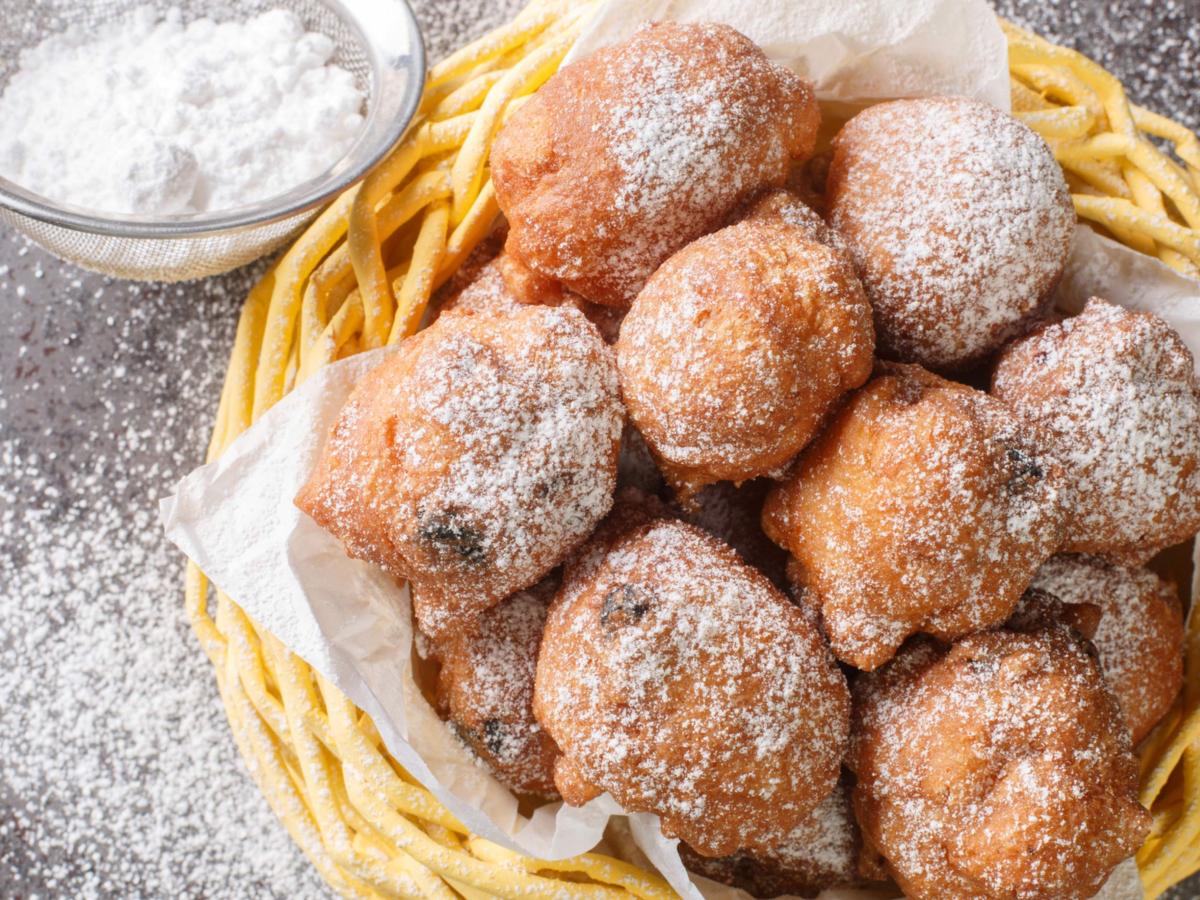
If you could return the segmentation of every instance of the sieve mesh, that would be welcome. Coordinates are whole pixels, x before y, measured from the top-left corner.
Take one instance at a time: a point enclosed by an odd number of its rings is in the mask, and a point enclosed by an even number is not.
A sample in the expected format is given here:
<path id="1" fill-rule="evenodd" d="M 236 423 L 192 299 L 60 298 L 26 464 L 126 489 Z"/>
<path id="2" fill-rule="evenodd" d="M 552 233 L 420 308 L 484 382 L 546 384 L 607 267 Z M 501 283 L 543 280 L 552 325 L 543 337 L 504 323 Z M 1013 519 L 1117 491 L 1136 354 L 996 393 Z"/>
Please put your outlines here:
<path id="1" fill-rule="evenodd" d="M 0 219 L 62 259 L 88 269 L 131 280 L 179 281 L 211 276 L 243 265 L 276 250 L 314 217 L 322 205 L 362 175 L 396 143 L 416 108 L 423 82 L 424 54 L 417 25 L 404 0 L 155 0 L 144 0 L 143 4 L 161 13 L 178 7 L 186 22 L 204 16 L 221 21 L 282 7 L 295 11 L 307 29 L 322 32 L 335 42 L 333 62 L 352 73 L 366 98 L 366 124 L 350 150 L 325 173 L 280 196 L 233 210 L 193 216 L 169 217 L 153 222 L 68 207 L 26 191 L 0 177 Z M 20 51 L 71 25 L 92 26 L 128 14 L 134 4 L 123 0 L 0 0 L 0 92 L 16 70 Z"/>

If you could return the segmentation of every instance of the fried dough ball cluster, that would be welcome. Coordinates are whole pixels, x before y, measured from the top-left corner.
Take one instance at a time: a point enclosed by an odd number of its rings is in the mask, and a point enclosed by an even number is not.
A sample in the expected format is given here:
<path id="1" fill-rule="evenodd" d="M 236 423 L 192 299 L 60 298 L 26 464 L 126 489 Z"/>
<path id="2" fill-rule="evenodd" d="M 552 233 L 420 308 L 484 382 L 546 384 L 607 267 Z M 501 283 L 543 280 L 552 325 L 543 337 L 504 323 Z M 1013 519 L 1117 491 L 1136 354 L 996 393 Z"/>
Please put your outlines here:
<path id="1" fill-rule="evenodd" d="M 705 857 L 682 843 L 679 848 L 685 866 L 691 871 L 715 881 L 742 889 L 756 897 L 769 898 L 784 895 L 814 897 L 826 888 L 858 885 L 869 881 L 859 873 L 858 860 L 861 848 L 861 837 L 853 815 L 849 790 L 844 778 L 814 812 L 790 832 L 782 845 L 767 852 L 756 855 L 742 853 L 718 858 Z"/>
<path id="2" fill-rule="evenodd" d="M 464 742 L 481 758 L 504 784 L 519 792 L 547 798 L 557 797 L 553 781 L 553 767 L 559 751 L 534 717 L 532 707 L 536 661 L 548 609 L 559 582 L 551 576 L 530 589 L 518 593 L 480 615 L 471 625 L 447 638 L 439 649 L 441 666 L 437 684 L 437 703 Z"/>
<path id="3" fill-rule="evenodd" d="M 1089 897 L 1147 835 L 1131 750 L 1169 710 L 1182 685 L 1183 620 L 1175 590 L 1148 570 L 1123 567 L 1200 531 L 1200 392 L 1189 351 L 1163 321 L 1094 300 L 1078 318 L 1044 324 L 1076 223 L 1065 181 L 1049 148 L 1023 124 L 986 105 L 951 97 L 874 105 L 847 123 L 829 155 L 810 160 L 820 117 L 810 87 L 727 26 L 666 23 L 563 68 L 509 117 L 491 148 L 491 176 L 506 220 L 440 292 L 437 321 L 404 343 L 354 389 L 297 504 L 363 558 L 410 582 L 418 628 L 437 652 L 436 705 L 463 742 L 514 792 L 580 805 L 607 792 L 628 812 L 653 812 L 691 870 L 764 897 L 895 879 L 910 898 L 1028 899 Z M 998 358 L 989 394 L 932 372 L 978 381 Z"/>
<path id="4" fill-rule="evenodd" d="M 1038 570 L 1031 589 L 1051 596 L 1066 608 L 1092 607 L 1100 616 L 1091 636 L 1106 679 L 1115 694 L 1135 745 L 1141 742 L 1170 708 L 1182 685 L 1184 626 L 1181 604 L 1175 587 L 1148 569 L 1116 566 L 1090 556 L 1055 556 Z"/>
<path id="5" fill-rule="evenodd" d="M 586 538 L 611 507 L 623 418 L 612 355 L 590 323 L 575 309 L 528 306 L 507 314 L 447 315 L 405 342 L 357 385 L 333 427 L 312 477 L 295 499 L 298 507 L 343 541 L 348 552 L 412 582 L 417 623 L 435 641 L 511 594 L 538 582 Z"/>
<path id="6" fill-rule="evenodd" d="M 654 270 L 672 253 L 718 225 L 738 205 L 764 186 L 784 184 L 792 164 L 813 151 L 820 115 L 808 83 L 769 60 L 753 42 L 726 25 L 662 23 L 647 26 L 622 43 L 601 50 L 556 72 L 507 122 L 494 141 L 490 162 L 498 203 L 511 225 L 507 248 L 532 269 L 567 286 L 592 302 L 627 308 Z"/>
<path id="7" fill-rule="evenodd" d="M 701 487 L 723 480 L 738 482 L 779 471 L 807 444 L 837 399 L 869 378 L 874 359 L 871 311 L 847 256 L 810 237 L 813 229 L 791 224 L 781 213 L 752 212 L 750 217 L 691 243 L 664 262 L 639 295 L 623 322 L 617 348 L 622 393 L 631 419 L 647 441 L 666 477 L 686 505 Z"/>
<path id="8" fill-rule="evenodd" d="M 1093 298 L 1079 315 L 1046 327 L 1012 344 L 999 358 L 991 390 L 1044 432 L 1063 464 L 1072 487 L 1073 508 L 1063 549 L 1067 552 L 1099 555 L 1136 566 L 1160 550 L 1190 537 L 1200 530 L 1200 392 L 1193 357 L 1180 337 L 1160 318 Z"/>
<path id="9" fill-rule="evenodd" d="M 1064 531 L 1056 464 L 1045 453 L 1038 435 L 995 398 L 909 365 L 883 363 L 876 378 L 855 394 L 798 462 L 787 480 L 768 496 L 762 517 L 766 534 L 794 555 L 806 604 L 817 610 L 837 658 L 863 669 L 872 670 L 890 658 L 908 636 L 920 631 L 948 640 L 1004 622 L 1041 563 L 1056 551 Z"/>
<path id="10" fill-rule="evenodd" d="M 1086 898 L 1096 893 L 1115 865 L 1135 852 L 1149 832 L 1150 816 L 1137 802 L 1137 767 L 1118 707 L 1086 645 L 1064 628 L 1023 633 L 1000 631 L 971 635 L 943 651 L 927 641 L 910 644 L 889 666 L 861 678 L 855 685 L 855 724 L 848 761 L 857 778 L 852 801 L 866 842 L 881 853 L 893 878 L 912 900 L 953 897 L 990 898 Z"/>
<path id="11" fill-rule="evenodd" d="M 872 106 L 852 118 L 837 135 L 827 180 L 829 220 L 848 245 L 873 308 L 880 353 L 887 358 L 918 363 L 936 370 L 960 370 L 996 351 L 1007 340 L 1027 330 L 1045 308 L 1066 264 L 1076 220 L 1064 175 L 1046 143 L 1023 123 L 987 104 L 961 98 L 939 97 L 889 102 Z"/>
<path id="12" fill-rule="evenodd" d="M 815 628 L 763 576 L 746 565 L 733 550 L 699 529 L 676 520 L 653 519 L 602 540 L 567 568 L 563 587 L 550 612 L 538 662 L 534 712 L 561 750 L 554 781 L 567 803 L 580 803 L 607 790 L 626 810 L 656 812 L 665 834 L 680 837 L 704 856 L 778 848 L 834 789 L 847 736 L 850 698 L 845 680 Z"/>

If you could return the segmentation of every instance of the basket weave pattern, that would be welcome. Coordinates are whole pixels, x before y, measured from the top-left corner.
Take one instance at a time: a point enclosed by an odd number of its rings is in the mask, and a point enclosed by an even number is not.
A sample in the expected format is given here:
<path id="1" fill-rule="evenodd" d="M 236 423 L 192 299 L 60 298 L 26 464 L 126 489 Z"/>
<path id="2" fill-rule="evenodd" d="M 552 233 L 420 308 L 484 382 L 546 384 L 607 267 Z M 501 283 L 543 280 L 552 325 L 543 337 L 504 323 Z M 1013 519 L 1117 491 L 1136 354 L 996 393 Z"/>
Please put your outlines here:
<path id="1" fill-rule="evenodd" d="M 211 461 L 258 417 L 311 373 L 334 360 L 402 338 L 416 331 L 433 290 L 447 280 L 492 226 L 499 213 L 486 167 L 490 142 L 505 117 L 554 73 L 599 1 L 536 0 L 514 20 L 431 68 L 421 109 L 406 139 L 366 180 L 331 204 L 251 292 L 242 313 L 208 455 Z M 235 739 L 251 773 L 293 838 L 333 888 L 346 897 L 674 897 L 661 877 L 599 853 L 551 862 L 526 858 L 472 835 L 390 757 L 370 719 L 270 634 L 256 627 L 233 599 L 211 588 L 195 564 L 188 563 L 185 606 L 193 628 L 212 664 Z M 1200 264 L 1200 142 L 1181 125 L 1128 103 L 1117 79 L 1085 58 L 1008 26 L 1015 113 L 1049 140 L 1070 181 L 1077 212 L 1125 242 L 1190 275 Z M 1149 898 L 1200 868 L 1200 625 L 1194 618 L 1188 637 L 1187 688 L 1142 751 L 1142 802 L 1154 812 L 1154 829 L 1138 859 Z M 1173 143 L 1178 162 L 1156 148 L 1147 134 Z"/>

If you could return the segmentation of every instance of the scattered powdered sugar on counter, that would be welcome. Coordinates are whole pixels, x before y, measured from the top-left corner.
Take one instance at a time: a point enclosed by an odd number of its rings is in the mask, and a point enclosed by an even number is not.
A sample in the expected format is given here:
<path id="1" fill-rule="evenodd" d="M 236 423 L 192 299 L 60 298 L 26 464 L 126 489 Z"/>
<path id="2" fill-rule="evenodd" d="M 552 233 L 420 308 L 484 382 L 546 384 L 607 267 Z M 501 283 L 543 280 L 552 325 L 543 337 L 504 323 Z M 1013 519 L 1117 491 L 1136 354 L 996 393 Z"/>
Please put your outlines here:
<path id="1" fill-rule="evenodd" d="M 93 898 L 190 897 L 318 898 L 334 896 L 270 811 L 234 746 L 209 664 L 187 624 L 183 606 L 183 559 L 160 533 L 156 498 L 202 459 L 239 310 L 259 266 L 182 287 L 142 286 L 108 279 L 65 266 L 0 226 L 0 686 L 0 896 Z M 483 11 L 465 0 L 413 0 L 433 60 L 514 14 L 521 4 L 504 0 Z M 4 21 L 20 34 L 22 12 Z"/>
<path id="2" fill-rule="evenodd" d="M 343 156 L 362 127 L 363 94 L 350 71 L 328 64 L 336 48 L 329 36 L 305 31 L 300 19 L 290 10 L 274 9 L 243 22 L 185 21 L 177 8 L 161 17 L 146 5 L 126 16 L 90 30 L 76 25 L 21 53 L 16 71 L 0 96 L 0 175 L 51 200 L 107 212 L 155 216 L 229 209 L 280 194 L 322 173 Z"/>
<path id="3" fill-rule="evenodd" d="M 278 824 L 238 756 L 219 701 L 212 669 L 189 629 L 183 607 L 183 559 L 162 537 L 155 503 L 163 490 L 200 460 L 239 306 L 258 267 L 185 288 L 128 285 L 55 263 L 11 236 L 0 239 L 0 257 L 15 263 L 0 281 L 0 560 L 0 896 L 98 898 L 166 897 L 321 897 L 321 880 Z M 15 278 L 31 286 L 20 298 Z"/>

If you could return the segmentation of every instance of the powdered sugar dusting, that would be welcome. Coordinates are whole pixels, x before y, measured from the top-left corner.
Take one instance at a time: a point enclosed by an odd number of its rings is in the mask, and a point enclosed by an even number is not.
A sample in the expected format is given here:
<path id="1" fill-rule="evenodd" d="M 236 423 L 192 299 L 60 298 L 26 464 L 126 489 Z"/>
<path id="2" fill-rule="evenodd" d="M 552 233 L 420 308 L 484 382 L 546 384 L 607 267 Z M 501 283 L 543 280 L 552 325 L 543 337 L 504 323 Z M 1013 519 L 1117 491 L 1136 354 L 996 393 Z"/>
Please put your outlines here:
<path id="1" fill-rule="evenodd" d="M 836 139 L 828 181 L 829 219 L 850 247 L 874 310 L 881 352 L 888 357 L 940 369 L 953 369 L 977 361 L 1023 330 L 1048 301 L 1069 253 L 1075 218 L 1063 173 L 1043 140 L 1024 125 L 986 104 L 953 97 L 889 102 L 871 107 L 850 121 Z"/>
<path id="2" fill-rule="evenodd" d="M 516 791 L 545 796 L 554 795 L 553 763 L 557 750 L 533 715 L 532 706 L 536 662 L 547 613 L 558 583 L 556 578 L 547 578 L 531 589 L 517 594 L 483 614 L 473 628 L 451 640 L 442 651 L 438 688 L 438 704 L 447 712 L 463 740 L 489 764 L 498 777 Z"/>
<path id="3" fill-rule="evenodd" d="M 860 884 L 863 880 L 858 871 L 858 858 L 861 842 L 851 806 L 849 789 L 843 780 L 806 820 L 793 828 L 779 847 L 753 855 L 745 854 L 716 858 L 704 857 L 685 845 L 680 844 L 680 854 L 689 870 L 717 881 L 741 888 L 758 897 L 772 897 L 787 893 L 813 898 L 824 888 Z"/>
<path id="4" fill-rule="evenodd" d="M 60 262 L 0 225 L 0 509 L 0 888 L 5 897 L 70 897 L 85 900 L 144 897 L 320 898 L 334 895 L 273 814 L 236 751 L 209 663 L 188 626 L 182 600 L 183 558 L 162 536 L 156 504 L 163 491 L 202 459 L 243 300 L 262 272 L 261 265 L 182 286 L 132 284 L 87 273 Z M 432 58 L 439 57 L 520 8 L 513 0 L 480 4 L 463 0 L 411 0 Z M 8 4 L 0 41 L 0 74 L 11 71 L 15 45 L 39 32 L 33 22 L 79 16 L 79 3 Z M 238 10 L 268 8 L 270 4 L 237 3 Z"/>
<path id="5" fill-rule="evenodd" d="M 586 565 L 570 568 L 561 594 L 551 611 L 539 661 L 534 709 L 573 767 L 591 785 L 611 792 L 626 809 L 658 812 L 666 829 L 708 854 L 726 854 L 743 847 L 777 847 L 833 788 L 846 735 L 848 699 L 844 678 L 806 618 L 730 550 L 697 529 L 680 522 L 658 520 L 602 546 Z"/>
<path id="6" fill-rule="evenodd" d="M 811 151 L 819 116 L 809 87 L 794 74 L 769 62 L 759 49 L 732 29 L 720 25 L 662 23 L 645 27 L 629 40 L 563 69 L 512 119 L 497 139 L 492 158 L 498 197 L 512 227 L 509 246 L 530 266 L 565 283 L 592 301 L 627 307 L 654 269 L 671 253 L 719 223 L 736 205 L 762 186 L 783 183 L 791 161 Z"/>
<path id="7" fill-rule="evenodd" d="M 1132 562 L 1143 561 L 1164 547 L 1192 536 L 1200 527 L 1200 390 L 1190 352 L 1165 322 L 1152 314 L 1131 312 L 1094 298 L 1080 315 L 1051 326 L 1013 345 L 996 368 L 992 391 L 1047 433 L 1072 485 L 1073 511 L 1065 546 L 1068 551 L 1097 553 Z"/>
<path id="8" fill-rule="evenodd" d="M 571 306 L 580 311 L 595 326 L 606 343 L 615 343 L 625 311 L 590 303 L 554 282 L 536 296 L 519 296 L 505 278 L 505 266 L 521 265 L 506 254 L 501 254 L 499 258 L 483 264 L 473 279 L 459 289 L 450 293 L 437 309 L 437 316 L 452 313 L 501 313 L 514 312 L 524 305 Z"/>
<path id="9" fill-rule="evenodd" d="M 1031 586 L 1070 604 L 1094 604 L 1103 612 L 1093 638 L 1106 678 L 1117 696 L 1136 745 L 1168 710 L 1181 686 L 1183 677 L 1183 620 L 1179 599 L 1173 586 L 1148 569 L 1113 566 L 1093 557 L 1064 555 L 1052 558 L 1039 569 Z"/>
<path id="10" fill-rule="evenodd" d="M 676 253 L 653 275 L 627 315 L 617 344 L 622 390 L 630 415 L 660 460 L 668 478 L 686 497 L 703 485 L 724 479 L 737 482 L 778 471 L 807 443 L 833 404 L 848 390 L 861 385 L 870 375 L 874 344 L 869 305 L 846 257 L 807 237 L 807 229 L 790 224 L 781 217 L 753 216 L 698 240 Z"/>

